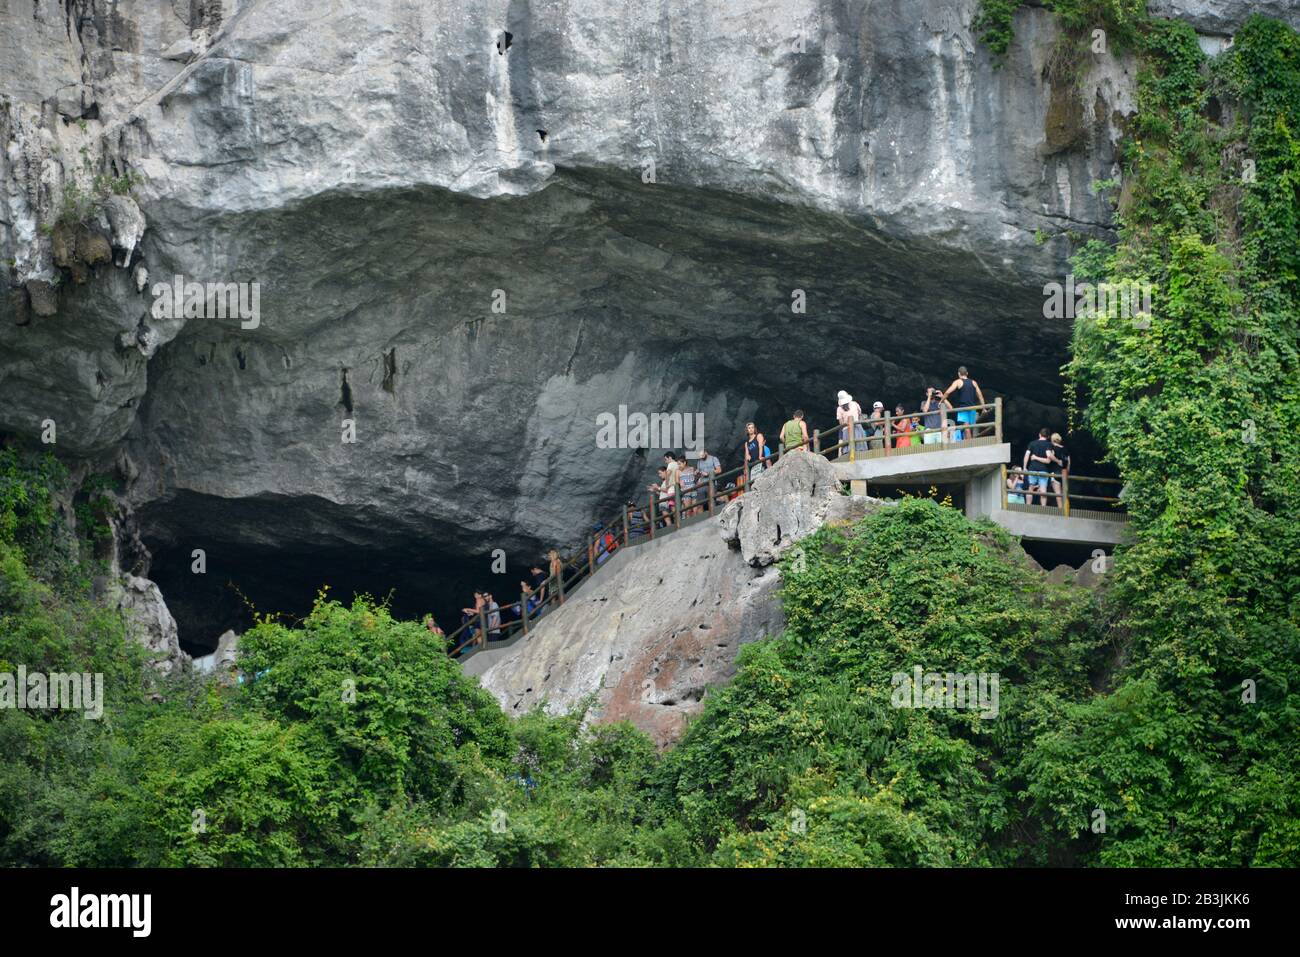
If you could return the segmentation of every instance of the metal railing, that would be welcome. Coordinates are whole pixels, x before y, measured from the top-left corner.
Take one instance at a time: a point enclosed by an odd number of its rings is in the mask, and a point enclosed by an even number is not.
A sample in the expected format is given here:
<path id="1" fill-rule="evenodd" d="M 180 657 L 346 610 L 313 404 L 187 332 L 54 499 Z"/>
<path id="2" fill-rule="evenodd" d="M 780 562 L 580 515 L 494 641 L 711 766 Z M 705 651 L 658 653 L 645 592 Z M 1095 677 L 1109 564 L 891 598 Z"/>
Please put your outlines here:
<path id="1" fill-rule="evenodd" d="M 1123 480 L 1103 477 L 1071 475 L 1068 471 L 1056 472 L 1003 466 L 1001 470 L 1001 496 L 1003 509 L 1078 518 L 1126 522 L 1128 517 L 1120 496 L 1089 494 L 1078 491 L 1081 487 L 1094 490 L 1106 486 L 1123 486 Z M 1008 477 L 1019 476 L 1027 479 L 1025 488 L 1015 490 L 1008 488 Z M 1027 482 L 1032 479 L 1047 479 L 1047 488 L 1029 488 Z"/>
<path id="2" fill-rule="evenodd" d="M 1002 400 L 999 396 L 994 402 L 962 407 L 945 407 L 927 412 L 919 411 L 899 417 L 891 413 L 860 419 L 853 423 L 840 425 L 812 435 L 814 450 L 824 455 L 839 451 L 839 458 L 847 458 L 851 461 L 1001 443 L 1003 432 Z M 838 441 L 827 447 L 822 440 L 823 436 L 837 437 Z M 974 413 L 970 420 L 957 421 L 957 413 Z M 938 423 L 928 428 L 925 423 L 935 418 Z M 992 415 L 988 420 L 980 421 L 980 416 L 986 413 Z M 850 428 L 854 433 L 850 442 Z"/>

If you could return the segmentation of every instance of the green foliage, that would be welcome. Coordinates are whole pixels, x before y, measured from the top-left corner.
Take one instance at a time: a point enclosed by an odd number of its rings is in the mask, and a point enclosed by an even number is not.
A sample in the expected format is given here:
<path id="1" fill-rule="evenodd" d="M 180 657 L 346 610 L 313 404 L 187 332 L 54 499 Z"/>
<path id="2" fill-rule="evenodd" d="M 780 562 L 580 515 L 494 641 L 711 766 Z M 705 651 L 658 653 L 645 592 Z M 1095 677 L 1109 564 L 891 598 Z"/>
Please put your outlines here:
<path id="1" fill-rule="evenodd" d="M 1156 294 L 1150 329 L 1107 318 L 1078 320 L 1069 373 L 1088 400 L 1082 422 L 1103 442 L 1125 479 L 1135 541 L 1119 557 L 1111 603 L 1130 658 L 1111 695 L 1069 711 L 1061 728 L 1041 743 L 1030 789 L 1044 813 L 1073 821 L 1089 806 L 1107 811 L 1108 829 L 1100 863 L 1217 866 L 1300 861 L 1294 817 L 1300 785 L 1295 733 L 1300 721 L 1294 662 L 1299 659 L 1300 529 L 1295 495 L 1300 485 L 1300 397 L 1297 393 L 1297 229 L 1300 199 L 1300 36 L 1280 24 L 1255 17 L 1242 28 L 1230 53 L 1209 63 L 1185 23 L 1152 23 L 1146 30 L 1136 132 L 1126 154 L 1125 176 L 1132 199 L 1120 207 L 1120 244 L 1106 257 L 1086 249 L 1089 273 L 1154 282 Z M 1242 115 L 1226 128 L 1206 115 L 1212 98 L 1240 101 Z M 1242 700 L 1245 681 L 1255 682 L 1259 701 Z M 1255 182 L 1243 177 L 1244 157 L 1256 163 Z"/>
<path id="2" fill-rule="evenodd" d="M 823 527 L 782 570 L 787 632 L 742 649 L 734 682 L 711 692 L 680 744 L 664 755 L 631 726 L 586 725 L 586 709 L 509 719 L 423 629 L 364 599 L 345 606 L 322 595 L 300 628 L 265 619 L 243 637 L 240 685 L 154 676 L 115 613 L 90 601 L 82 552 L 55 503 L 69 501 L 90 544 L 103 532 L 108 485 L 93 479 L 73 497 L 57 460 L 0 448 L 0 670 L 95 671 L 105 675 L 105 717 L 0 709 L 0 865 L 736 866 L 1279 865 L 1300 863 L 1300 704 L 1295 668 L 1300 656 L 1300 354 L 1300 36 L 1272 20 L 1250 19 L 1229 52 L 1209 62 L 1187 25 L 1146 19 L 1140 0 L 1046 0 L 1072 38 L 1099 24 L 1140 56 L 1139 106 L 1125 150 L 1118 246 L 1089 241 L 1076 254 L 1075 271 L 1087 281 L 1150 282 L 1156 291 L 1149 328 L 1101 314 L 1077 320 L 1069 373 L 1087 425 L 1124 477 L 1133 534 L 1100 592 L 1051 583 L 1003 532 L 922 497 L 904 499 L 851 526 Z M 896 685 L 914 669 L 998 676 L 997 710 L 900 707 Z M 978 25 L 996 52 L 1005 53 L 1016 2 L 985 0 Z"/>
<path id="3" fill-rule="evenodd" d="M 0 450 L 0 671 L 99 672 L 105 676 L 104 718 L 89 721 L 79 713 L 0 708 L 0 863 L 54 866 L 295 866 L 312 864 L 515 865 L 663 864 L 695 860 L 682 827 L 650 817 L 648 779 L 659 760 L 649 738 L 626 725 L 582 730 L 582 713 L 555 718 L 538 713 L 512 723 L 417 622 L 400 622 L 366 599 L 345 607 L 321 594 L 311 615 L 296 629 L 265 618 L 241 638 L 243 683 L 226 688 L 187 676 L 162 679 L 147 669 L 143 650 L 128 640 L 119 614 L 91 602 L 85 578 L 70 574 L 63 590 L 54 589 L 34 573 L 38 556 L 72 535 L 58 520 L 54 503 L 68 476 L 54 459 Z M 91 504 L 110 487 L 104 479 L 85 482 L 78 496 Z"/>
<path id="4" fill-rule="evenodd" d="M 666 759 L 659 776 L 664 802 L 679 809 L 693 838 L 716 850 L 715 860 L 727 864 L 974 865 L 1033 860 L 1048 853 L 1027 841 L 1017 797 L 1017 763 L 1035 730 L 1055 719 L 1054 701 L 1086 696 L 1089 657 L 1099 643 L 1090 624 L 1095 612 L 1089 594 L 1048 586 L 1006 534 L 989 524 L 973 526 L 960 513 L 916 497 L 876 513 L 853 529 L 825 528 L 805 543 L 804 571 L 783 567 L 787 635 L 743 649 L 736 681 L 709 698 L 703 715 Z M 896 674 L 910 675 L 916 665 L 927 671 L 997 674 L 1000 688 L 999 716 L 987 721 L 972 710 L 898 708 L 891 702 Z"/>
<path id="5" fill-rule="evenodd" d="M 359 598 L 348 608 L 322 597 L 301 627 L 292 629 L 264 620 L 240 639 L 245 673 L 259 675 L 245 694 L 261 713 L 308 728 L 313 740 L 329 750 L 334 770 L 329 799 L 344 813 L 356 813 L 356 802 L 384 804 L 412 800 L 444 805 L 452 803 L 466 748 L 491 765 L 500 768 L 512 753 L 510 727 L 493 698 L 462 675 L 459 667 L 419 623 L 393 621 L 386 609 Z"/>
<path id="6" fill-rule="evenodd" d="M 1133 46 L 1146 22 L 1146 0 L 1043 0 L 1042 5 L 1054 13 L 1070 43 L 1073 57 L 1087 49 L 1087 43 L 1079 43 L 1095 29 L 1105 29 L 1108 42 L 1120 48 Z M 1023 0 L 982 0 L 972 26 L 992 54 L 996 64 L 1002 63 L 1014 37 L 1014 16 L 1021 7 L 1030 6 Z"/>
<path id="7" fill-rule="evenodd" d="M 88 223 L 98 215 L 111 196 L 118 195 L 128 195 L 143 180 L 136 174 L 129 171 L 121 176 L 114 176 L 104 173 L 97 174 L 90 178 L 89 186 L 84 186 L 74 177 L 69 178 L 62 189 L 53 224 L 45 224 L 44 229 L 50 233 L 56 225 L 71 226 Z"/>
<path id="8" fill-rule="evenodd" d="M 1022 0 L 982 0 L 980 7 L 972 26 L 990 50 L 996 63 L 1002 63 L 1014 37 L 1013 17 L 1016 11 L 1023 5 Z"/>

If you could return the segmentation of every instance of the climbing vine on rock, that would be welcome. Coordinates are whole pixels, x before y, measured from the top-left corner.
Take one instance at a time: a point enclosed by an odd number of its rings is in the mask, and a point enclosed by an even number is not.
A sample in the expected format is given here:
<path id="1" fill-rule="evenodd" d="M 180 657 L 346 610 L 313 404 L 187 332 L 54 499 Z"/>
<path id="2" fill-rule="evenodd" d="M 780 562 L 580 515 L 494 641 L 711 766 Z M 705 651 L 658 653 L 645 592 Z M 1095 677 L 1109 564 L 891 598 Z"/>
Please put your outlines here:
<path id="1" fill-rule="evenodd" d="M 1140 24 L 1135 42 L 1141 58 L 1137 114 L 1124 147 L 1124 197 L 1117 211 L 1119 243 L 1111 250 L 1092 243 L 1076 260 L 1076 271 L 1114 282 L 1152 283 L 1156 299 L 1148 322 L 1100 317 L 1077 320 L 1069 372 L 1086 427 L 1102 442 L 1124 479 L 1135 540 L 1119 556 L 1108 608 L 1129 662 L 1106 695 L 1069 711 L 1060 729 L 1043 740 L 1033 757 L 1031 794 L 1062 832 L 1071 832 L 1097 808 L 1110 823 L 1097 858 L 1100 863 L 1204 866 L 1285 863 L 1300 860 L 1300 827 L 1295 823 L 1300 782 L 1297 596 L 1300 592 L 1300 420 L 1297 275 L 1300 191 L 1300 36 L 1279 22 L 1254 17 L 1243 26 L 1229 52 L 1207 60 L 1190 25 L 1154 19 Z"/>

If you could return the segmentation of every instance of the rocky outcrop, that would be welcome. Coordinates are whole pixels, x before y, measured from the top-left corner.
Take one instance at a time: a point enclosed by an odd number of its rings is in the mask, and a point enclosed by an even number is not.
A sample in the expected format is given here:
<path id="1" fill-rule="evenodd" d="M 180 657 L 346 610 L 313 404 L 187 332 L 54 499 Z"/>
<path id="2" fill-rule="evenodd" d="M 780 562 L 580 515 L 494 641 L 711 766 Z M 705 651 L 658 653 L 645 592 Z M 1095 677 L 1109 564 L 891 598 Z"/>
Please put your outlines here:
<path id="1" fill-rule="evenodd" d="M 473 674 L 515 716 L 542 704 L 553 712 L 568 711 L 589 695 L 596 699 L 590 717 L 596 722 L 630 721 L 653 736 L 661 748 L 677 740 L 709 689 L 731 680 L 739 647 L 749 642 L 779 634 L 785 625 L 778 595 L 780 576 L 770 559 L 829 520 L 854 520 L 880 504 L 876 500 L 828 493 L 825 473 L 798 455 L 789 455 L 755 483 L 748 494 L 750 515 L 781 515 L 786 523 L 775 545 L 770 524 L 761 519 L 724 526 L 722 519 L 706 519 L 665 537 L 617 553 L 596 576 L 542 621 L 528 637 L 506 649 L 481 651 L 466 661 L 465 672 Z M 745 556 L 769 556 L 765 563 Z"/>
<path id="2" fill-rule="evenodd" d="M 218 638 L 216 649 L 210 654 L 192 658 L 193 670 L 200 674 L 214 676 L 218 682 L 233 683 L 238 657 L 238 646 L 239 636 L 233 631 L 227 631 Z"/>
<path id="3" fill-rule="evenodd" d="M 109 599 L 122 614 L 126 625 L 128 637 L 145 647 L 153 656 L 154 667 L 164 674 L 178 672 L 189 658 L 180 648 L 177 626 L 157 585 L 149 580 L 131 574 L 109 585 Z"/>
<path id="4" fill-rule="evenodd" d="M 787 455 L 753 480 L 749 493 L 728 503 L 720 518 L 720 533 L 725 543 L 739 549 L 746 564 L 758 567 L 770 565 L 795 543 L 820 527 L 829 513 L 843 498 L 833 465 L 822 455 L 795 453 Z"/>
<path id="5" fill-rule="evenodd" d="M 1200 32 L 1213 35 L 1230 36 L 1252 15 L 1259 14 L 1281 20 L 1300 30 L 1300 4 L 1293 0 L 1148 0 L 1147 7 L 1151 14 L 1165 18 L 1186 20 Z"/>
<path id="6" fill-rule="evenodd" d="M 166 5 L 73 0 L 65 13 L 33 0 L 13 0 L 14 45 L 0 56 L 23 152 L 2 169 L 15 191 L 0 246 L 17 254 L 19 278 L 51 279 L 39 227 L 84 146 L 99 167 L 134 171 L 149 227 L 137 247 L 154 277 L 262 283 L 265 319 L 256 331 L 214 321 L 156 322 L 149 293 L 102 275 L 106 287 L 60 292 L 59 320 L 4 339 L 15 373 L 1 383 L 0 427 L 27 432 L 34 416 L 59 418 L 69 450 L 107 449 L 126 435 L 146 390 L 145 366 L 120 349 L 120 333 L 138 330 L 164 343 L 188 330 L 148 378 L 158 411 L 146 410 L 138 456 L 168 465 L 164 480 L 141 491 L 142 500 L 189 488 L 233 498 L 255 487 L 292 496 L 315 494 L 347 506 L 369 491 L 306 435 L 335 430 L 344 373 L 372 442 L 370 457 L 414 471 L 442 503 L 464 497 L 439 461 L 491 421 L 514 438 L 494 463 L 535 471 L 591 443 L 557 425 L 608 410 L 611 398 L 706 412 L 720 442 L 770 394 L 710 375 L 714 342 L 734 343 L 722 366 L 771 363 L 801 324 L 789 311 L 792 289 L 806 289 L 821 336 L 844 341 L 844 359 L 827 376 L 908 389 L 952 363 L 870 339 L 886 317 L 961 314 L 1004 303 L 1011 288 L 1027 308 L 1038 302 L 1038 276 L 1060 271 L 1066 243 L 1037 244 L 1035 235 L 1105 229 L 1107 206 L 1087 185 L 1113 165 L 1111 114 L 1129 109 L 1121 75 L 1098 77 L 1107 106 L 1080 153 L 1037 159 L 1049 92 L 1038 74 L 1055 32 L 1046 13 L 1027 10 L 1009 67 L 996 72 L 968 28 L 977 0 L 852 10 L 828 0 L 729 8 L 677 0 L 657 8 L 614 10 L 601 3 L 336 4 L 324 11 L 309 0 L 228 0 L 179 17 Z M 250 474 L 242 435 L 213 421 L 201 440 L 225 448 L 217 471 L 177 431 L 158 436 L 160 417 L 203 413 L 217 404 L 245 423 L 275 408 L 298 441 L 266 443 L 287 453 Z M 500 400 L 471 388 L 486 370 L 510 370 L 514 388 Z M 561 533 L 527 484 L 511 504 L 533 509 L 541 536 Z M 781 375 L 779 404 L 832 393 Z M 611 456 L 593 484 L 608 492 L 629 463 Z M 1046 374 L 1018 391 L 1029 401 L 1056 403 Z M 61 364 L 40 384 L 22 365 L 56 355 Z M 1004 363 L 969 335 L 967 359 Z M 319 476 L 314 490 L 287 486 L 292 474 Z M 1066 341 L 1062 331 L 1041 347 L 1054 360 Z M 494 288 L 507 292 L 508 312 L 492 311 Z M 928 272 L 934 279 L 921 297 L 912 282 Z M 759 315 L 773 332 L 753 337 Z M 760 238 L 751 251 L 731 239 Z"/>

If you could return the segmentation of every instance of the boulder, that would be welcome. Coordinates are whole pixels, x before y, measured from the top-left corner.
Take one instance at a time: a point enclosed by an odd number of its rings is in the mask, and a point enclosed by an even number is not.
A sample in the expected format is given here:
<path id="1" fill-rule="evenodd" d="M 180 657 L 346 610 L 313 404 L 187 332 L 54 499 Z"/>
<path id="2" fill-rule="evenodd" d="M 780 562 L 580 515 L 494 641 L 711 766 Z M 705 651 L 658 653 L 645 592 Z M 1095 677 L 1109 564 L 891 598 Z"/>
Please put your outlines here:
<path id="1" fill-rule="evenodd" d="M 146 227 L 146 220 L 138 205 L 129 195 L 113 195 L 108 198 L 104 206 L 104 213 L 110 225 L 112 235 L 111 246 L 121 252 L 118 264 L 124 267 L 128 265 L 135 250 L 142 238 Z M 142 289 L 143 284 L 137 275 L 137 288 Z"/>
<path id="2" fill-rule="evenodd" d="M 56 315 L 58 311 L 58 290 L 51 282 L 41 279 L 32 279 L 27 281 L 25 285 L 29 298 L 31 313 L 39 317 L 50 317 Z"/>
<path id="3" fill-rule="evenodd" d="M 740 551 L 745 563 L 755 567 L 770 565 L 795 543 L 813 532 L 823 524 L 836 499 L 841 498 L 841 485 L 830 462 L 821 455 L 795 452 L 784 456 L 754 479 L 748 492 L 728 504 L 721 515 L 719 531 L 724 542 Z"/>
<path id="4" fill-rule="evenodd" d="M 227 630 L 218 639 L 216 648 L 213 652 L 192 659 L 193 668 L 197 673 L 214 676 L 219 683 L 233 683 L 238 655 L 238 644 L 239 636 L 232 630 Z"/>

